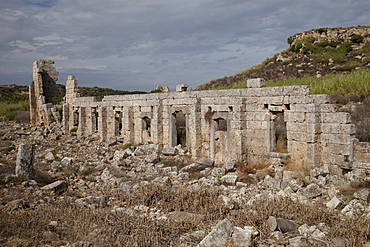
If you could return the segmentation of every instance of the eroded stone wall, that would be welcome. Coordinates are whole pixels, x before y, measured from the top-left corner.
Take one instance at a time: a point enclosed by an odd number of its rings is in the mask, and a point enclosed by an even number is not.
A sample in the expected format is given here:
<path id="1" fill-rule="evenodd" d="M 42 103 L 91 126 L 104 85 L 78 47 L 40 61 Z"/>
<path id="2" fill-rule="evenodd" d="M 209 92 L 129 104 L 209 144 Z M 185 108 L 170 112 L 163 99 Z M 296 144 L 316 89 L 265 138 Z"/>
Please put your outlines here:
<path id="1" fill-rule="evenodd" d="M 193 158 L 210 157 L 218 164 L 230 161 L 239 162 L 264 162 L 285 161 L 290 158 L 294 162 L 302 162 L 311 167 L 327 164 L 335 164 L 350 167 L 357 164 L 356 158 L 362 161 L 356 153 L 359 148 L 355 138 L 355 128 L 348 113 L 337 111 L 337 107 L 330 103 L 329 95 L 312 95 L 307 86 L 263 87 L 263 80 L 255 79 L 248 83 L 249 88 L 232 90 L 204 91 L 186 91 L 187 84 L 182 85 L 177 92 L 111 96 L 105 96 L 101 102 L 92 97 L 80 97 L 78 90 L 78 82 L 74 76 L 68 76 L 62 121 L 64 133 L 76 132 L 81 136 L 97 135 L 103 141 L 113 138 L 119 138 L 125 142 L 133 144 L 155 143 L 159 151 L 170 153 L 176 149 L 186 150 Z M 43 122 L 46 126 L 50 121 L 49 116 L 55 112 L 54 106 L 46 101 L 52 94 L 48 92 L 57 78 L 57 71 L 52 67 L 53 61 L 41 60 L 34 63 L 34 81 L 30 87 L 31 117 L 33 124 Z"/>
<path id="2" fill-rule="evenodd" d="M 106 96 L 101 102 L 97 102 L 94 97 L 79 97 L 77 91 L 78 84 L 74 77 L 69 77 L 67 84 L 67 92 L 63 118 L 66 133 L 76 130 L 79 135 L 85 136 L 94 134 L 99 135 L 102 140 L 106 140 L 112 137 L 122 137 L 126 143 L 138 144 L 150 142 L 156 144 L 160 150 L 181 146 L 185 149 L 194 157 L 209 157 L 215 159 L 217 163 L 224 163 L 228 161 L 241 161 L 260 162 L 264 160 L 283 159 L 290 157 L 294 160 L 303 162 L 309 166 L 316 166 L 324 163 L 339 164 L 347 160 L 350 155 L 350 145 L 355 133 L 354 125 L 350 123 L 350 117 L 348 113 L 338 112 L 335 105 L 329 103 L 328 95 L 311 95 L 308 86 L 298 86 L 209 91 L 201 91 L 162 93 L 156 93 L 144 95 L 132 95 Z"/>
<path id="3" fill-rule="evenodd" d="M 58 81 L 58 73 L 54 67 L 53 68 L 54 61 L 50 60 L 38 60 L 33 63 L 33 81 L 29 88 L 30 94 L 30 122 L 33 126 L 37 123 L 41 123 L 47 127 L 50 123 L 52 118 L 58 118 L 55 110 L 53 107 L 52 101 L 57 91 L 56 84 L 57 79 Z"/>

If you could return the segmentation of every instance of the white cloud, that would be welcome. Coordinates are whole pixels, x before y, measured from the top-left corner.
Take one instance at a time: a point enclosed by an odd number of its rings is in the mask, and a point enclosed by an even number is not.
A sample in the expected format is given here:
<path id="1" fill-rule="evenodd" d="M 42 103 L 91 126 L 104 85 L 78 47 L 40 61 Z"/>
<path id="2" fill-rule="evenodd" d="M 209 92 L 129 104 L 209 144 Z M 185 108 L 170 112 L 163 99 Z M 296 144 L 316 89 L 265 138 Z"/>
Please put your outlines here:
<path id="1" fill-rule="evenodd" d="M 350 1 L 346 0 L 279 1 L 269 0 L 258 1 L 238 0 L 114 0 L 107 1 L 93 0 L 27 0 L 9 1 L 0 2 L 0 26 L 2 33 L 0 40 L 0 83 L 18 83 L 25 78 L 29 78 L 33 61 L 42 58 L 55 60 L 55 65 L 61 74 L 59 83 L 64 83 L 66 75 L 75 73 L 81 84 L 98 86 L 102 85 L 116 88 L 135 90 L 139 87 L 143 90 L 152 90 L 159 82 L 166 83 L 173 88 L 176 83 L 187 83 L 194 87 L 215 78 L 234 74 L 261 62 L 267 57 L 287 47 L 286 39 L 298 32 L 321 27 L 369 25 L 370 18 L 368 14 L 370 7 L 367 0 Z M 29 68 L 29 74 L 18 72 L 20 68 Z M 9 70 L 14 71 L 14 75 L 9 76 Z M 13 81 L 17 74 L 20 80 Z"/>

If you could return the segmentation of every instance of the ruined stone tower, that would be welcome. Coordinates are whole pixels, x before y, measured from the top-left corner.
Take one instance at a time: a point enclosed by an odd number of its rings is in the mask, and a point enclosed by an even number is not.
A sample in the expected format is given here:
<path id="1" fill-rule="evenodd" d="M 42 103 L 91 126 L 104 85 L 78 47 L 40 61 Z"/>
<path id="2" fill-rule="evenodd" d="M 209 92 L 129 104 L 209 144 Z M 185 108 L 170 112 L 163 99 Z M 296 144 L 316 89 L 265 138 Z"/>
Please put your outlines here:
<path id="1" fill-rule="evenodd" d="M 48 126 L 50 123 L 50 118 L 53 114 L 52 115 L 53 101 L 53 97 L 55 96 L 55 92 L 57 92 L 56 83 L 58 79 L 58 73 L 52 65 L 55 62 L 51 60 L 38 60 L 33 63 L 33 81 L 29 88 L 30 94 L 30 121 L 31 125 L 35 125 L 36 123 L 40 123 Z"/>

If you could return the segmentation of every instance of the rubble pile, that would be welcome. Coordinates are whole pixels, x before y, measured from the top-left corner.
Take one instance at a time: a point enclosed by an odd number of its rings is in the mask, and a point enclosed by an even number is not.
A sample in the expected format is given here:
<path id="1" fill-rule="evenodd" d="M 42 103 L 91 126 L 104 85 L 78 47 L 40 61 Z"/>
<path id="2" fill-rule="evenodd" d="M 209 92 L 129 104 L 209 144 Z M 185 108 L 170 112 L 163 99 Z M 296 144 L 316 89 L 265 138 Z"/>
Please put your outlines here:
<path id="1" fill-rule="evenodd" d="M 2 213 L 7 212 L 33 210 L 48 204 L 57 204 L 68 198 L 77 206 L 90 210 L 102 210 L 109 209 L 110 214 L 119 214 L 134 218 L 144 218 L 154 222 L 196 220 L 203 223 L 208 216 L 198 212 L 188 212 L 181 210 L 164 210 L 159 203 L 133 202 L 138 191 L 145 189 L 165 188 L 170 194 L 182 189 L 193 191 L 217 189 L 220 206 L 224 213 L 224 218 L 214 217 L 213 221 L 207 221 L 208 227 L 186 231 L 174 239 L 169 239 L 167 246 L 333 246 L 351 246 L 351 240 L 341 235 L 333 236 L 323 216 L 322 222 L 317 221 L 313 224 L 297 218 L 280 218 L 279 213 L 259 219 L 264 228 L 251 224 L 237 225 L 236 215 L 241 212 L 249 213 L 258 203 L 265 210 L 263 202 L 291 201 L 298 205 L 318 205 L 325 210 L 337 214 L 339 218 L 345 218 L 354 222 L 360 219 L 370 222 L 370 170 L 362 169 L 345 170 L 334 164 L 329 164 L 306 171 L 294 170 L 294 165 L 282 163 L 270 164 L 259 170 L 252 170 L 247 174 L 240 168 L 241 164 L 229 162 L 215 167 L 213 159 L 203 158 L 195 161 L 190 159 L 185 150 L 175 146 L 176 151 L 161 153 L 154 144 L 145 144 L 138 146 L 131 146 L 118 137 L 105 142 L 100 142 L 98 136 L 80 137 L 73 135 L 62 135 L 60 126 L 53 124 L 47 129 L 22 125 L 1 123 L 2 131 L 7 130 L 0 141 L 14 148 L 2 149 L 1 158 L 1 177 L 0 208 Z M 12 173 L 11 164 L 20 162 L 27 163 L 27 158 L 33 165 L 33 169 L 19 185 L 15 179 L 24 176 L 21 172 Z M 73 241 L 67 239 L 61 246 L 98 246 L 92 241 Z M 355 244 L 359 246 L 370 246 L 368 225 L 366 242 Z M 31 151 L 21 158 L 22 150 L 34 150 L 34 157 L 30 157 Z M 149 193 L 147 200 L 163 202 Z M 61 223 L 54 221 L 47 228 L 55 228 Z M 12 194 L 16 186 L 21 192 L 16 197 Z M 1 243 L 7 246 L 7 239 L 2 238 Z M 185 203 L 192 204 L 192 199 Z M 127 201 L 122 201 L 123 196 Z M 165 200 L 171 200 L 170 196 Z"/>

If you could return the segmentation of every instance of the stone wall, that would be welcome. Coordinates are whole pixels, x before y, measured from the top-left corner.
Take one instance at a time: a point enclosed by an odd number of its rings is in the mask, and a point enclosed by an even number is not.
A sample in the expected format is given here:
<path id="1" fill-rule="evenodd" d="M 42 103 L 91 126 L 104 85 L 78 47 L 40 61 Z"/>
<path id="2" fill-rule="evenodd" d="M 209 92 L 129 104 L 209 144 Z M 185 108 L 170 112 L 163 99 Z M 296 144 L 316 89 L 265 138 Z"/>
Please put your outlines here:
<path id="1" fill-rule="evenodd" d="M 101 102 L 96 101 L 94 97 L 78 97 L 78 81 L 72 76 L 68 76 L 66 102 L 63 107 L 63 121 L 65 134 L 75 130 L 80 136 L 97 135 L 104 141 L 112 137 L 122 137 L 124 142 L 133 144 L 148 143 L 155 143 L 160 151 L 181 147 L 194 157 L 209 157 L 215 159 L 216 163 L 224 163 L 228 161 L 240 161 L 259 162 L 277 159 L 284 160 L 288 157 L 298 162 L 302 162 L 311 167 L 323 164 L 340 164 L 348 160 L 351 154 L 351 142 L 355 137 L 355 130 L 348 113 L 338 112 L 336 106 L 330 103 L 328 95 L 311 95 L 308 86 L 269 87 L 265 88 L 252 88 L 232 90 L 177 92 L 111 96 L 105 96 Z"/>
<path id="2" fill-rule="evenodd" d="M 30 122 L 33 126 L 37 123 L 41 123 L 46 126 L 48 126 L 52 120 L 50 118 L 58 119 L 59 117 L 54 107 L 53 108 L 52 100 L 55 95 L 56 90 L 56 82 L 58 79 L 58 73 L 54 67 L 53 68 L 54 61 L 50 60 L 38 60 L 33 63 L 33 81 L 29 88 L 30 102 Z"/>

